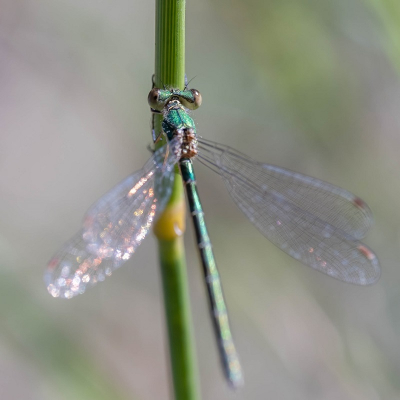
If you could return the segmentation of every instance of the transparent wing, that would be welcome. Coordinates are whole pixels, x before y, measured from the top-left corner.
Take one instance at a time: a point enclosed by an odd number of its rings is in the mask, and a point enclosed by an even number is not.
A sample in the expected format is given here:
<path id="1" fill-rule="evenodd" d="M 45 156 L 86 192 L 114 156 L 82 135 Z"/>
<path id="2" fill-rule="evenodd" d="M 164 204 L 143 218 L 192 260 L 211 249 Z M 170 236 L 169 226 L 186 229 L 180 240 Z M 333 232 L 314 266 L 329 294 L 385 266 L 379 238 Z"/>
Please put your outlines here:
<path id="1" fill-rule="evenodd" d="M 70 298 L 82 293 L 88 288 L 105 279 L 106 276 L 110 276 L 114 270 L 123 263 L 110 258 L 104 258 L 90 253 L 87 248 L 87 244 L 83 238 L 83 232 L 79 231 L 76 235 L 71 238 L 53 257 L 48 264 L 44 277 L 47 288 L 49 292 L 53 297 Z"/>
<path id="2" fill-rule="evenodd" d="M 87 212 L 84 218 L 84 239 L 89 245 L 90 252 L 107 258 L 111 257 L 118 261 L 128 259 L 145 237 L 154 219 L 157 212 L 163 209 L 171 194 L 174 166 L 178 160 L 177 149 L 180 143 L 179 139 L 175 139 L 157 151 L 141 170 L 128 177 L 95 203 Z"/>
<path id="3" fill-rule="evenodd" d="M 221 175 L 232 197 L 238 206 L 257 228 L 272 242 L 288 254 L 307 265 L 338 279 L 351 283 L 364 285 L 373 283 L 378 280 L 380 273 L 379 263 L 374 253 L 358 240 L 364 237 L 372 222 L 372 213 L 363 201 L 347 191 L 319 180 L 281 168 L 257 162 L 231 148 L 203 139 L 199 139 L 200 147 L 199 160 Z"/>
<path id="4" fill-rule="evenodd" d="M 83 229 L 72 238 L 52 259 L 48 265 L 45 277 L 49 292 L 56 297 L 64 297 L 69 298 L 84 292 L 86 288 L 110 275 L 112 271 L 128 260 L 146 236 L 158 213 L 163 209 L 171 194 L 174 166 L 178 160 L 177 149 L 180 140 L 173 140 L 169 144 L 156 151 L 143 168 L 125 179 L 94 204 L 85 215 Z"/>

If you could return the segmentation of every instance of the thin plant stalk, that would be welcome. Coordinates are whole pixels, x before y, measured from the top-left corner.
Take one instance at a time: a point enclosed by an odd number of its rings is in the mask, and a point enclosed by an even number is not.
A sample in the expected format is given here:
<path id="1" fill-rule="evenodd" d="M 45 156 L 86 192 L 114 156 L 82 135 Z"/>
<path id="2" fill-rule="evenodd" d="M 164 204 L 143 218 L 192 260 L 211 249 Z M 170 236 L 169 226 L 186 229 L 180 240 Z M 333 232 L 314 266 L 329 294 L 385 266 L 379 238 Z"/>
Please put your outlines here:
<path id="1" fill-rule="evenodd" d="M 184 249 L 183 236 L 185 229 L 185 197 L 181 178 L 177 167 L 175 174 L 173 193 L 163 213 L 156 223 L 154 232 L 158 240 L 166 320 L 168 332 L 169 351 L 175 400 L 196 400 L 200 399 L 193 330 L 190 309 L 189 293 Z M 155 57 L 155 72 L 154 81 L 157 88 L 165 86 L 184 89 L 185 76 L 185 0 L 156 0 L 156 34 Z M 161 133 L 162 116 L 154 115 L 154 127 L 156 136 Z M 167 139 L 163 138 L 156 146 L 164 145 Z"/>

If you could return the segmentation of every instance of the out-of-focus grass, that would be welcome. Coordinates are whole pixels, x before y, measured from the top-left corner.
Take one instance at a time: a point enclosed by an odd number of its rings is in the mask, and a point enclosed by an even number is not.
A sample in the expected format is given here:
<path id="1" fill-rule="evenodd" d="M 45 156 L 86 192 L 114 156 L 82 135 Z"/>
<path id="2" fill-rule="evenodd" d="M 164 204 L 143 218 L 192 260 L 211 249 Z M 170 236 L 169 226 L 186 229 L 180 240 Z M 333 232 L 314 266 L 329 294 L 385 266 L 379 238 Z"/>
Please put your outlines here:
<path id="1" fill-rule="evenodd" d="M 232 7 L 232 2 L 224 1 L 219 3 L 221 17 L 225 19 L 229 25 L 241 28 L 232 30 L 247 53 L 249 62 L 256 71 L 261 84 L 268 87 L 278 103 L 289 112 L 285 117 L 289 119 L 308 137 L 317 144 L 328 147 L 348 136 L 348 132 L 354 129 L 355 119 L 363 105 L 360 90 L 361 80 L 351 63 L 351 56 L 345 53 L 354 43 L 348 28 L 352 18 L 361 12 L 361 18 L 353 20 L 355 25 L 359 24 L 361 29 L 368 23 L 368 15 L 361 5 L 357 6 L 356 2 L 308 1 L 301 2 L 290 0 L 265 2 L 256 0 L 246 2 L 234 1 Z M 373 35 L 373 31 L 367 31 L 361 34 Z M 364 36 L 366 42 L 370 39 Z"/>
<path id="2" fill-rule="evenodd" d="M 378 16 L 382 24 L 383 30 L 380 40 L 381 45 L 387 52 L 396 68 L 400 70 L 400 3 L 395 0 L 365 0 L 366 3 L 371 6 L 374 14 Z"/>
<path id="3" fill-rule="evenodd" d="M 70 338 L 67 330 L 53 322 L 46 310 L 44 305 L 30 296 L 30 292 L 24 289 L 11 274 L 1 274 L 0 285 L 0 315 L 1 323 L 0 334 L 14 352 L 20 355 L 28 366 L 38 373 L 42 380 L 41 386 L 46 389 L 41 392 L 31 393 L 32 398 L 39 396 L 43 399 L 52 398 L 85 400 L 89 399 L 106 400 L 112 399 L 119 400 L 127 399 L 118 386 L 107 377 L 84 349 Z M 5 393 L 3 398 L 12 398 L 13 393 Z M 129 399 L 133 398 L 131 393 Z"/>

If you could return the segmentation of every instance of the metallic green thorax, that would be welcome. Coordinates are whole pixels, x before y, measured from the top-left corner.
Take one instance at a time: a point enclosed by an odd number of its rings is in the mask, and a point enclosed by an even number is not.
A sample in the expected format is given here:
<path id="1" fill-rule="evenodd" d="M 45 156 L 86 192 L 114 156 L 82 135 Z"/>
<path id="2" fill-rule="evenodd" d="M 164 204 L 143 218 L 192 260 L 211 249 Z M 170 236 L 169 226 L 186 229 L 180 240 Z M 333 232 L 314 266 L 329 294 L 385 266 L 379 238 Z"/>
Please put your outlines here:
<path id="1" fill-rule="evenodd" d="M 162 124 L 162 129 L 166 134 L 169 140 L 171 140 L 174 134 L 177 129 L 182 129 L 193 128 L 195 133 L 196 131 L 195 125 L 193 119 L 189 115 L 181 104 L 178 101 L 173 104 L 169 103 L 166 108 L 167 109 L 164 113 L 164 118 Z"/>

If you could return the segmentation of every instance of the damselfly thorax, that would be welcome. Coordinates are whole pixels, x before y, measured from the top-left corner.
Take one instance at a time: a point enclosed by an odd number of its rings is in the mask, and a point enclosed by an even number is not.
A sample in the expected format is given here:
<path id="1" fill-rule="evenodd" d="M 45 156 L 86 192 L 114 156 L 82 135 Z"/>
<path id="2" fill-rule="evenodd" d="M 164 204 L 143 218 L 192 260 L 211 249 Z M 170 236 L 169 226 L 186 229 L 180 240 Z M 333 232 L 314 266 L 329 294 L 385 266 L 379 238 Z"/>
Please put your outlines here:
<path id="1" fill-rule="evenodd" d="M 193 120 L 187 111 L 196 109 L 201 105 L 202 99 L 200 93 L 195 89 L 181 91 L 177 89 L 164 90 L 153 88 L 149 94 L 148 99 L 152 112 L 158 114 L 163 114 L 162 131 L 155 140 L 156 141 L 163 135 L 167 136 L 169 141 L 175 138 L 179 138 L 180 144 L 174 151 L 180 151 L 179 159 L 191 159 L 197 156 L 198 152 L 197 145 L 198 145 L 195 125 Z"/>
<path id="2" fill-rule="evenodd" d="M 184 159 L 192 159 L 196 157 L 198 153 L 197 147 L 198 143 L 197 138 L 195 132 L 193 128 L 188 128 L 184 129 L 178 129 L 174 131 L 173 136 L 174 137 L 180 138 L 181 142 L 180 151 L 180 161 Z"/>

